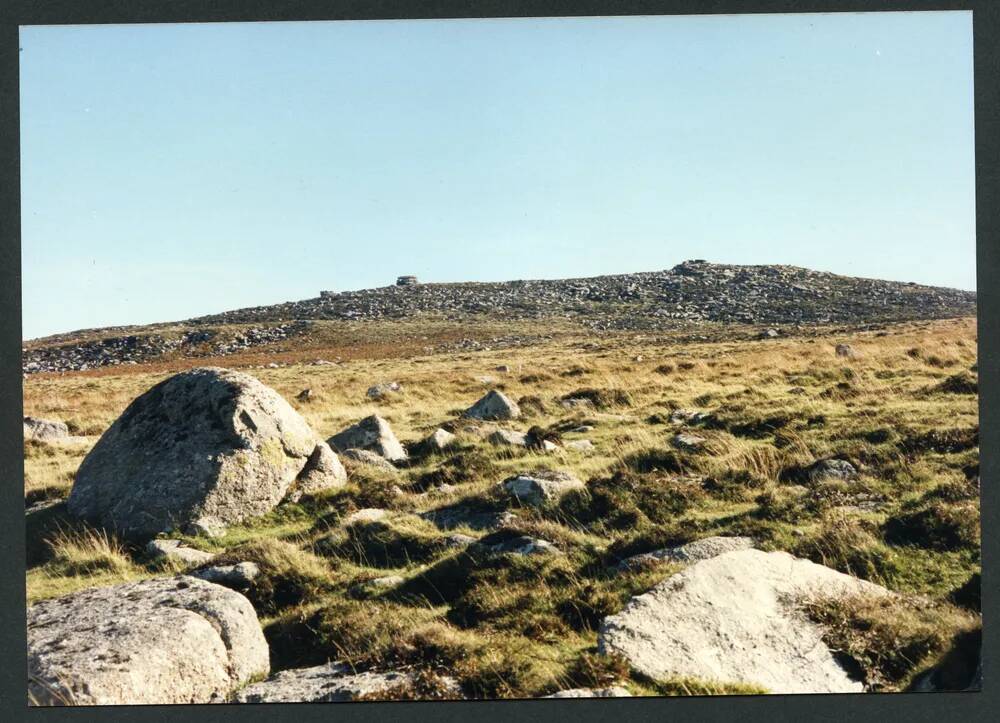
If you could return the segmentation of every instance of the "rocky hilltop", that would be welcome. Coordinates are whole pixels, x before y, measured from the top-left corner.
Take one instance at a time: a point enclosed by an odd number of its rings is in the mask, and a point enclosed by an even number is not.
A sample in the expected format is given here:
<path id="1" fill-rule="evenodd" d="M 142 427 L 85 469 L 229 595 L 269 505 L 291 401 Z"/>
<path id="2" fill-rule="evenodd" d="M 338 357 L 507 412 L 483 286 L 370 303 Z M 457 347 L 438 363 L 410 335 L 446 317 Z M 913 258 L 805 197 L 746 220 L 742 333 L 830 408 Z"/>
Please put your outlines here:
<path id="1" fill-rule="evenodd" d="M 23 355 L 24 373 L 86 369 L 110 365 L 144 363 L 169 353 L 187 356 L 224 356 L 309 334 L 312 322 L 402 320 L 425 317 L 454 322 L 482 319 L 513 321 L 556 319 L 573 322 L 588 332 L 668 330 L 682 324 L 706 322 L 768 326 L 874 324 L 975 315 L 976 293 L 923 285 L 844 276 L 785 265 L 726 265 L 691 259 L 665 271 L 569 279 L 463 283 L 408 283 L 355 291 L 323 292 L 318 297 L 275 305 L 246 308 L 153 327 L 94 330 L 36 340 L 26 345 Z"/>
<path id="2" fill-rule="evenodd" d="M 526 280 L 499 282 L 398 285 L 335 294 L 328 291 L 318 298 L 270 306 L 242 309 L 191 320 L 197 324 L 240 323 L 302 319 L 370 319 L 401 318 L 429 312 L 457 320 L 476 314 L 495 315 L 510 319 L 533 319 L 554 316 L 576 318 L 593 329 L 652 329 L 672 320 L 730 322 L 754 324 L 845 323 L 956 317 L 975 313 L 976 293 L 922 285 L 851 277 L 781 265 L 739 266 L 689 260 L 665 271 L 558 280 Z"/>

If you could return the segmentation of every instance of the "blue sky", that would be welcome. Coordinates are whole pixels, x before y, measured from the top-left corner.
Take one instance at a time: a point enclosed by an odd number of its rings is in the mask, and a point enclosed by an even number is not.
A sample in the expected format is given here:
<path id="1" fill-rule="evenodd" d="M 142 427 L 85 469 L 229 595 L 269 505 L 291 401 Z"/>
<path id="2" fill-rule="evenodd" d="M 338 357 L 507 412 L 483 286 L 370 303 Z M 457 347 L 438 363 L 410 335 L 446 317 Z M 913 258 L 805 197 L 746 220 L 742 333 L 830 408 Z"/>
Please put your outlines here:
<path id="1" fill-rule="evenodd" d="M 21 29 L 21 160 L 24 337 L 29 338 L 81 328 L 173 320 L 235 308 L 317 296 L 318 290 L 380 287 L 409 272 L 429 281 L 553 278 L 664 269 L 690 257 L 728 263 L 784 263 L 847 274 L 975 289 L 974 135 L 971 13 L 872 13 L 862 14 L 34 27 Z"/>

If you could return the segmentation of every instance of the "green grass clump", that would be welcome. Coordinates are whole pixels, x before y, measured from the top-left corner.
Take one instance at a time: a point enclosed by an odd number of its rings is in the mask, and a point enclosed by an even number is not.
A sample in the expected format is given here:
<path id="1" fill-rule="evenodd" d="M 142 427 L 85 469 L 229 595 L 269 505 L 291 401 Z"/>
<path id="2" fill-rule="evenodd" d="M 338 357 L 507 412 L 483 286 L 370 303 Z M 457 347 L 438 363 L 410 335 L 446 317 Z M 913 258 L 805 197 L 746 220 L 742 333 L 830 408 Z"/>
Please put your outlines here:
<path id="1" fill-rule="evenodd" d="M 976 629 L 980 624 L 975 616 L 947 604 L 898 596 L 877 597 L 854 596 L 845 598 L 830 599 L 816 598 L 803 604 L 807 616 L 824 627 L 824 640 L 831 649 L 847 656 L 857 664 L 867 689 L 875 691 L 897 691 L 905 689 L 916 673 L 931 665 L 950 648 L 956 634 Z"/>

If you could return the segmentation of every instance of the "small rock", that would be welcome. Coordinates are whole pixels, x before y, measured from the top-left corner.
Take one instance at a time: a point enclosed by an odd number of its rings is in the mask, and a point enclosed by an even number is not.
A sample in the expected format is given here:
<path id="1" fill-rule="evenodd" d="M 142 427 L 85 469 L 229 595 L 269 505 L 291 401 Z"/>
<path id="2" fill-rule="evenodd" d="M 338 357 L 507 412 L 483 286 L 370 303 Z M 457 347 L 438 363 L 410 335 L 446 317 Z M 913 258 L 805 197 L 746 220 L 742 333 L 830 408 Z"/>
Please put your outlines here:
<path id="1" fill-rule="evenodd" d="M 568 398 L 560 400 L 560 405 L 565 408 L 570 409 L 578 409 L 576 408 L 591 409 L 595 408 L 592 400 L 585 398 Z"/>
<path id="2" fill-rule="evenodd" d="M 509 373 L 511 369 L 509 365 L 499 365 L 495 367 L 495 371 L 502 373 Z"/>
<path id="3" fill-rule="evenodd" d="M 287 498 L 291 501 L 297 501 L 302 495 L 313 494 L 320 491 L 339 488 L 345 485 L 347 481 L 347 474 L 343 465 L 327 443 L 321 441 L 315 448 L 299 475 L 293 488 L 293 493 Z"/>
<path id="4" fill-rule="evenodd" d="M 487 420 L 506 420 L 519 418 L 521 414 L 517 404 L 499 391 L 491 390 L 464 413 L 465 417 Z"/>
<path id="5" fill-rule="evenodd" d="M 602 698 L 631 697 L 631 693 L 623 687 L 616 686 L 607 688 L 594 689 L 580 688 L 564 690 L 544 697 L 545 698 Z"/>
<path id="6" fill-rule="evenodd" d="M 569 433 L 577 433 L 584 434 L 593 431 L 594 427 L 591 425 L 580 425 L 569 430 Z"/>
<path id="7" fill-rule="evenodd" d="M 354 448 L 343 451 L 341 456 L 349 460 L 374 467 L 389 472 L 398 472 L 397 468 L 390 462 L 387 459 L 372 451 Z"/>
<path id="8" fill-rule="evenodd" d="M 525 473 L 509 478 L 502 483 L 505 490 L 523 504 L 538 506 L 554 501 L 570 491 L 586 489 L 585 483 L 567 472 L 542 470 L 531 473 Z"/>
<path id="9" fill-rule="evenodd" d="M 476 542 L 476 538 L 466 535 L 458 533 L 447 536 L 444 544 L 448 547 L 464 547 Z"/>
<path id="10" fill-rule="evenodd" d="M 377 698 L 380 693 L 387 693 L 396 687 L 413 685 L 413 675 L 407 672 L 375 672 L 371 671 L 354 674 L 349 666 L 336 663 L 331 663 L 315 667 L 281 671 L 268 680 L 248 686 L 237 694 L 237 701 L 243 703 L 315 703 L 352 701 L 361 698 Z"/>
<path id="11" fill-rule="evenodd" d="M 851 346 L 846 344 L 838 344 L 835 348 L 835 352 L 837 357 L 853 357 L 857 355 Z"/>
<path id="12" fill-rule="evenodd" d="M 387 516 L 387 511 L 379 508 L 365 508 L 348 515 L 344 520 L 342 525 L 347 526 L 359 523 L 366 523 L 379 521 L 383 519 Z"/>
<path id="13" fill-rule="evenodd" d="M 440 452 L 456 443 L 457 437 L 453 434 L 441 428 L 438 428 L 422 442 L 425 448 L 434 452 Z"/>
<path id="14" fill-rule="evenodd" d="M 574 440 L 566 443 L 565 446 L 568 449 L 580 452 L 587 453 L 591 452 L 595 450 L 595 446 L 591 440 L 587 439 L 580 440 Z"/>
<path id="15" fill-rule="evenodd" d="M 618 566 L 619 570 L 640 568 L 664 562 L 689 564 L 712 558 L 724 553 L 739 550 L 752 548 L 754 543 L 753 539 L 748 537 L 734 537 L 712 536 L 688 543 L 684 545 L 666 548 L 626 558 Z"/>
<path id="16" fill-rule="evenodd" d="M 371 415 L 330 438 L 327 443 L 334 449 L 341 452 L 350 449 L 361 449 L 375 452 L 390 461 L 401 461 L 407 459 L 407 454 L 386 420 L 377 415 Z"/>
<path id="17" fill-rule="evenodd" d="M 701 450 L 706 441 L 704 438 L 696 435 L 684 433 L 679 433 L 674 436 L 671 441 L 675 447 L 684 451 L 692 452 Z"/>
<path id="18" fill-rule="evenodd" d="M 523 535 L 510 538 L 495 544 L 488 544 L 476 543 L 482 548 L 493 554 L 543 555 L 558 555 L 563 553 L 554 545 L 545 540 Z"/>
<path id="19" fill-rule="evenodd" d="M 310 401 L 313 397 L 313 392 L 311 388 L 306 388 L 301 391 L 296 395 L 296 399 L 301 402 L 306 402 Z"/>
<path id="20" fill-rule="evenodd" d="M 398 382 L 394 382 L 381 383 L 374 385 L 367 390 L 366 395 L 372 399 L 382 399 L 402 391 L 402 387 Z"/>
<path id="21" fill-rule="evenodd" d="M 216 556 L 211 553 L 199 550 L 182 545 L 181 541 L 176 539 L 153 539 L 146 546 L 146 552 L 155 558 L 165 557 L 186 565 L 201 565 L 211 560 Z"/>
<path id="22" fill-rule="evenodd" d="M 500 446 L 514 446 L 527 447 L 527 439 L 525 434 L 517 431 L 505 429 L 498 429 L 488 436 L 487 440 L 492 444 Z"/>
<path id="23" fill-rule="evenodd" d="M 806 473 L 810 482 L 814 484 L 828 479 L 849 480 L 856 478 L 857 474 L 857 470 L 851 463 L 844 460 L 831 458 L 817 461 L 807 468 Z"/>
<path id="24" fill-rule="evenodd" d="M 64 422 L 23 416 L 23 428 L 24 438 L 40 441 L 47 441 L 55 439 L 64 439 L 70 436 L 68 427 Z"/>
<path id="25" fill-rule="evenodd" d="M 244 589 L 250 586 L 255 579 L 260 575 L 260 567 L 252 561 L 245 561 L 236 564 L 226 565 L 217 565 L 193 571 L 191 575 L 210 582 L 237 589 Z"/>
<path id="26" fill-rule="evenodd" d="M 228 528 L 217 517 L 211 516 L 202 516 L 187 525 L 184 530 L 186 534 L 211 538 L 219 538 L 225 536 Z"/>

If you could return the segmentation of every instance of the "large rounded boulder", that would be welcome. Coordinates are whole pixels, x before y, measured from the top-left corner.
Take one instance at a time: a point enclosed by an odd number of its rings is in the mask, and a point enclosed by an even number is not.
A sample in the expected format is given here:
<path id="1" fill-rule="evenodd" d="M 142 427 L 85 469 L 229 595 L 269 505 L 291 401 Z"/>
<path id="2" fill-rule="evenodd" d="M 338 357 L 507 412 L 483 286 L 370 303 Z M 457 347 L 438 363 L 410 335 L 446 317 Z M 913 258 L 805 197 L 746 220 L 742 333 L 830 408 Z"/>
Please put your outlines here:
<path id="1" fill-rule="evenodd" d="M 268 512 L 282 500 L 322 441 L 299 414 L 277 393 L 249 375 L 219 368 L 199 368 L 172 376 L 135 399 L 100 439 L 79 467 L 67 505 L 70 513 L 133 538 L 149 537 L 170 529 L 197 529 L 200 521 L 209 520 L 215 525 L 234 524 Z M 317 488 L 317 480 L 310 478 L 311 492 Z M 339 475 L 331 475 L 330 484 L 337 484 Z"/>
<path id="2" fill-rule="evenodd" d="M 208 703 L 227 701 L 236 689 L 269 673 L 269 650 L 254 609 L 243 594 L 188 576 L 147 580 L 88 590 L 34 604 L 27 611 L 29 702 L 35 705 L 93 705 Z"/>

